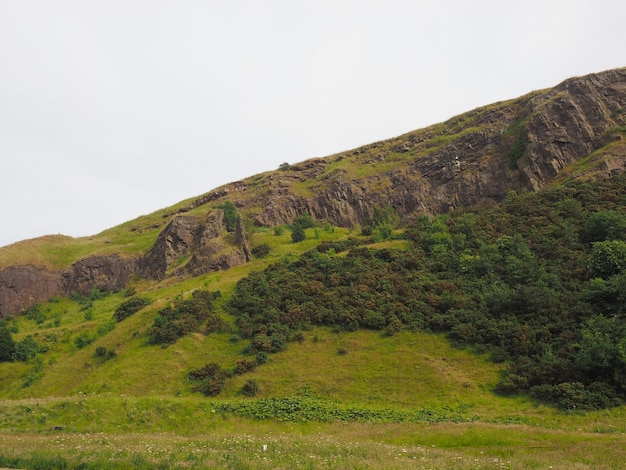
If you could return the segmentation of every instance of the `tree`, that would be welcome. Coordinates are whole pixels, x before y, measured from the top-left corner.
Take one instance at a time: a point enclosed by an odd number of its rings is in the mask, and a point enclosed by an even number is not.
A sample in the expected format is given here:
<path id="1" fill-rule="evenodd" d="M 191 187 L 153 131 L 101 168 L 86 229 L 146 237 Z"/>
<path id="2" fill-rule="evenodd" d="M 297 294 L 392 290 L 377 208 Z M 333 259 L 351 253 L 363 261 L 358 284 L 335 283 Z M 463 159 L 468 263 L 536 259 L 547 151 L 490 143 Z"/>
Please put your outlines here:
<path id="1" fill-rule="evenodd" d="M 626 228 L 626 216 L 623 215 L 613 210 L 601 210 L 590 215 L 585 224 L 581 235 L 584 241 L 592 242 L 625 238 Z"/>
<path id="2" fill-rule="evenodd" d="M 300 242 L 306 239 L 306 235 L 303 226 L 297 223 L 295 225 L 294 223 L 292 230 L 292 234 L 291 236 L 294 243 Z"/>
<path id="3" fill-rule="evenodd" d="M 229 201 L 225 201 L 222 207 L 224 214 L 224 220 L 226 227 L 227 231 L 232 233 L 235 232 L 238 218 L 238 212 L 234 204 Z"/>
<path id="4" fill-rule="evenodd" d="M 13 360 L 13 356 L 15 349 L 15 343 L 8 328 L 7 327 L 6 322 L 0 322 L 0 362 L 7 362 Z"/>
<path id="5" fill-rule="evenodd" d="M 588 268 L 592 277 L 596 277 L 607 278 L 613 275 L 618 274 L 626 269 L 626 242 L 616 240 L 614 241 L 603 241 L 594 243 L 589 258 Z"/>

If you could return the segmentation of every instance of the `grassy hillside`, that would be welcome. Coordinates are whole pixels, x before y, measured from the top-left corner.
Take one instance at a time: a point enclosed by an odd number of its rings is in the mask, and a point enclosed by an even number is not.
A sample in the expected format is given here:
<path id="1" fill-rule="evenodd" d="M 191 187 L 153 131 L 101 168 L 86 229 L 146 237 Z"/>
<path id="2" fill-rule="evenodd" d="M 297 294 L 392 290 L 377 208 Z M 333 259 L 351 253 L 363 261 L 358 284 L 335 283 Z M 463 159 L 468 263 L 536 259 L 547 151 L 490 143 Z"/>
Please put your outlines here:
<path id="1" fill-rule="evenodd" d="M 497 244 L 510 249 L 502 237 L 519 232 L 526 244 L 502 265 L 513 267 L 498 274 L 509 276 L 509 288 L 529 268 L 559 276 L 560 285 L 552 277 L 549 286 L 583 286 L 591 281 L 583 271 L 593 244 L 583 237 L 619 225 L 624 214 L 623 180 L 567 187 L 538 194 L 511 195 L 500 208 L 484 208 L 474 213 L 457 213 L 394 231 L 382 211 L 377 225 L 363 228 L 370 236 L 330 226 L 306 229 L 306 241 L 293 243 L 290 230 L 258 229 L 250 236 L 252 246 L 268 245 L 269 255 L 232 269 L 187 279 L 171 278 L 161 283 L 137 279 L 125 292 L 93 292 L 91 297 L 56 298 L 4 323 L 15 342 L 27 345 L 30 337 L 38 347 L 26 360 L 0 363 L 0 466 L 31 468 L 178 468 L 182 467 L 237 468 L 616 468 L 626 457 L 620 443 L 626 430 L 623 406 L 594 411 L 562 410 L 520 394 L 501 395 L 494 391 L 514 362 L 510 348 L 493 349 L 477 337 L 462 309 L 471 307 L 469 287 L 476 296 L 486 286 L 467 277 Z M 267 307 L 272 296 L 318 291 L 317 308 L 324 308 L 327 297 L 311 279 L 326 262 L 329 285 L 343 286 L 329 268 L 356 262 L 367 253 L 375 253 L 373 260 L 403 263 L 423 291 L 424 308 L 446 309 L 417 325 L 402 323 L 391 335 L 387 329 L 343 327 L 339 320 L 334 324 L 311 323 L 295 332 L 278 352 L 267 351 L 263 362 L 245 373 L 231 375 L 241 361 L 253 361 L 255 336 L 245 334 L 239 314 L 232 311 L 248 280 L 279 273 L 286 277 L 266 294 Z M 194 290 L 220 291 L 212 315 L 223 321 L 214 332 L 199 327 L 170 344 L 154 344 L 149 333 L 164 310 L 192 298 Z M 226 373 L 222 390 L 215 397 L 196 392 L 188 373 L 214 362 Z M 391 273 L 378 268 L 354 282 L 364 301 L 371 286 L 383 286 Z M 141 296 L 151 303 L 120 322 L 112 318 L 122 303 Z M 130 222 L 108 233 L 118 241 L 137 230 Z M 65 260 L 47 261 L 58 267 L 77 254 L 82 241 L 68 247 Z M 348 303 L 333 303 L 337 315 L 356 300 L 355 294 L 343 294 Z M 244 394 L 248 383 L 255 384 L 254 393 Z M 312 249 L 325 242 L 323 256 Z M 577 307 L 578 315 L 598 315 Z M 410 288 L 395 302 L 409 299 Z M 619 232 L 601 236 L 619 240 Z M 485 322 L 487 309 L 475 317 Z M 605 294 L 605 308 L 614 308 Z M 355 252 L 340 247 L 358 245 Z M 352 268 L 348 275 L 362 275 Z M 401 288 L 400 278 L 391 285 Z M 156 234 L 147 230 L 146 240 Z"/>
<path id="2" fill-rule="evenodd" d="M 617 175 L 608 181 L 585 181 L 622 153 L 623 140 L 610 140 L 596 152 L 562 170 L 558 184 L 538 193 L 512 192 L 499 204 L 400 222 L 392 208 L 376 208 L 370 221 L 357 229 L 334 227 L 322 221 L 305 231 L 305 241 L 293 242 L 291 227 L 254 227 L 248 216 L 262 211 L 260 195 L 273 193 L 303 198 L 317 195 L 336 177 L 358 182 L 364 191 L 386 192 L 391 180 L 380 175 L 404 171 L 410 165 L 469 135 L 505 135 L 502 150 L 520 136 L 522 121 L 512 121 L 535 94 L 475 110 L 428 128 L 323 159 L 312 160 L 255 176 L 120 225 L 93 236 L 76 239 L 59 235 L 28 240 L 0 249 L 0 268 L 23 263 L 64 270 L 83 257 L 112 254 L 135 257 L 146 253 L 173 216 L 184 213 L 202 219 L 227 198 L 241 210 L 251 248 L 265 247 L 268 253 L 235 268 L 194 277 L 169 276 L 160 282 L 135 277 L 126 290 L 52 299 L 0 323 L 0 468 L 448 468 L 616 468 L 623 466 L 626 401 L 626 175 Z M 134 299 L 146 304 L 119 322 L 116 313 Z M 170 275 L 191 258 L 188 253 L 167 268 Z M 506 115 L 499 121 L 489 113 Z"/>

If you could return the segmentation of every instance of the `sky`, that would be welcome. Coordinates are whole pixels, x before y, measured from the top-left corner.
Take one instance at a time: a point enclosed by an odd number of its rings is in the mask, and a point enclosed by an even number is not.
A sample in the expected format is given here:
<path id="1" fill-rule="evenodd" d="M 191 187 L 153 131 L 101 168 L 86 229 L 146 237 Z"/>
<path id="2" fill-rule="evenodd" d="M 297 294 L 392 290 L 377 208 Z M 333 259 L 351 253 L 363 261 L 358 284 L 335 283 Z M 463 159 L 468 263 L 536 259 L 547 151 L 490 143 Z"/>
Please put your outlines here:
<path id="1" fill-rule="evenodd" d="M 87 236 L 246 177 L 312 158 L 330 155 L 431 125 L 474 108 L 553 86 L 570 77 L 626 66 L 625 2 L 614 0 L 529 0 L 522 2 L 475 0 L 264 0 L 0 0 L 0 246 L 49 234 Z"/>

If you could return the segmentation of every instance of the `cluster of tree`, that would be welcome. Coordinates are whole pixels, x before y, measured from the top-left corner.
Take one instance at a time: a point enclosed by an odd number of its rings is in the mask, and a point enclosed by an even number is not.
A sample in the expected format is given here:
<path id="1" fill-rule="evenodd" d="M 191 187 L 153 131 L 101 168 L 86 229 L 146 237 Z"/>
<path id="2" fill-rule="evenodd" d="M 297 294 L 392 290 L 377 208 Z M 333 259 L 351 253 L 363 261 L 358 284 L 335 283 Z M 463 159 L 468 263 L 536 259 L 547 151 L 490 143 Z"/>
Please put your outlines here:
<path id="1" fill-rule="evenodd" d="M 319 247 L 292 263 L 278 263 L 240 280 L 228 305 L 243 335 L 251 339 L 250 352 L 274 352 L 285 348 L 288 342 L 298 338 L 298 333 L 313 325 L 329 325 L 346 330 L 369 328 L 393 334 L 403 328 L 447 333 L 457 345 L 470 345 L 491 353 L 494 360 L 510 363 L 497 389 L 503 393 L 526 393 L 564 408 L 601 408 L 621 403 L 626 396 L 626 200 L 623 194 L 626 176 L 622 175 L 597 183 L 574 183 L 535 193 L 510 194 L 497 206 L 433 217 L 420 217 L 405 231 L 412 247 L 405 251 L 380 250 L 352 247 L 346 256 L 335 256 L 342 248 Z M 384 211 L 378 213 L 378 227 L 387 225 Z"/>
<path id="2" fill-rule="evenodd" d="M 172 304 L 160 310 L 155 318 L 154 322 L 148 333 L 153 344 L 172 344 L 178 339 L 193 331 L 213 331 L 225 327 L 223 319 L 216 314 L 215 300 L 220 296 L 220 292 L 212 292 L 204 290 L 195 290 L 189 299 L 178 299 Z"/>

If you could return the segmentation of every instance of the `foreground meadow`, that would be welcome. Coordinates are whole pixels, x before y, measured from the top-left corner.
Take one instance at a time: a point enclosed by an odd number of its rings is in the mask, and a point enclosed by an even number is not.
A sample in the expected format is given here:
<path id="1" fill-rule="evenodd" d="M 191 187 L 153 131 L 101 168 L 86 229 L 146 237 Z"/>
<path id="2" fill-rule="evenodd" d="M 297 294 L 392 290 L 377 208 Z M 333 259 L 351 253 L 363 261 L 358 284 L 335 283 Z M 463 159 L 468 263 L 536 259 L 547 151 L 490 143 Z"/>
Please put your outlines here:
<path id="1" fill-rule="evenodd" d="M 224 468 L 236 469 L 257 468 L 353 468 L 392 469 L 415 468 L 434 469 L 442 468 L 543 469 L 582 469 L 623 468 L 626 461 L 623 431 L 601 432 L 553 429 L 518 424 L 460 423 L 432 423 L 280 422 L 273 420 L 253 420 L 215 414 L 208 410 L 200 419 L 207 428 L 196 433 L 122 431 L 118 432 L 76 431 L 50 428 L 39 432 L 25 431 L 2 431 L 1 438 L 0 465 L 16 468 Z"/>

